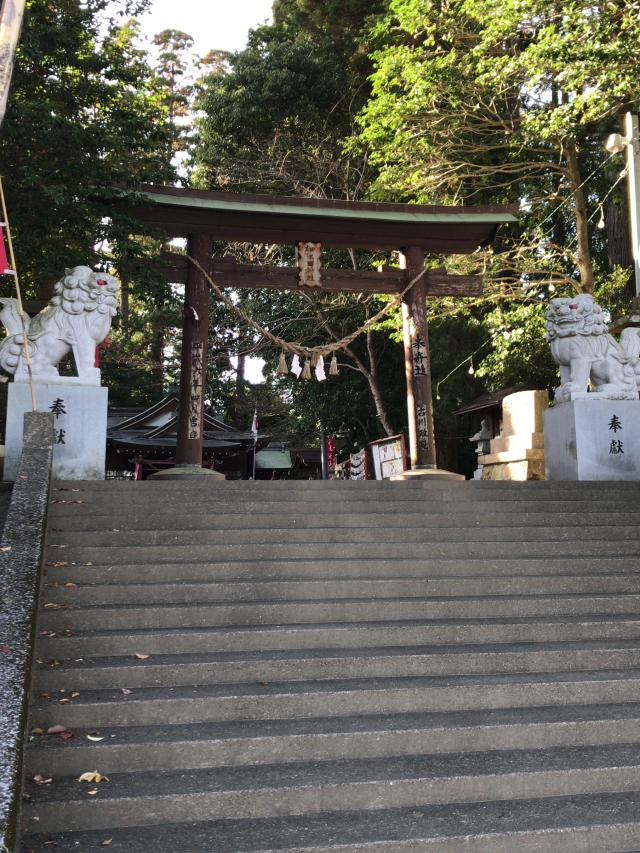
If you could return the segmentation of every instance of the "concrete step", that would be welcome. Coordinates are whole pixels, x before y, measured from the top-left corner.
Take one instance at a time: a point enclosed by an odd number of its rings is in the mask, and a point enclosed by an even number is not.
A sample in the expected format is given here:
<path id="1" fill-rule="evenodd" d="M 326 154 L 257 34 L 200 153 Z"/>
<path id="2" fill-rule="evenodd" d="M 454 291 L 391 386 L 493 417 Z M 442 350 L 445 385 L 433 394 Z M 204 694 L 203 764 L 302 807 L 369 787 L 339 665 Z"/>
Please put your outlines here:
<path id="1" fill-rule="evenodd" d="M 54 850 L 65 853 L 97 849 L 107 840 L 112 853 L 177 853 L 202 853 L 206 851 L 230 853 L 334 853 L 348 851 L 358 853 L 515 853 L 610 853 L 640 849 L 640 795 L 636 791 L 610 794 L 583 795 L 568 797 L 437 805 L 358 812 L 351 811 L 247 820 L 222 820 L 104 830 L 28 836 L 20 852 L 45 850 L 44 844 L 55 844 Z"/>
<path id="2" fill-rule="evenodd" d="M 505 643 L 534 642 L 543 638 L 546 642 L 606 639 L 640 640 L 640 615 L 624 614 L 619 616 L 582 617 L 490 618 L 485 619 L 343 623 L 279 626 L 251 626 L 243 628 L 173 629 L 160 631 L 146 630 L 99 630 L 82 632 L 66 636 L 44 631 L 37 641 L 37 656 L 42 659 L 95 658 L 130 654 L 131 649 L 144 648 L 148 654 L 188 654 L 215 651 L 260 651 L 283 649 L 333 648 L 344 649 L 378 646 L 405 646 L 439 643 Z"/>
<path id="3" fill-rule="evenodd" d="M 63 549 L 50 553 L 45 575 L 50 586 L 72 583 L 80 584 L 131 583 L 195 582 L 249 580 L 272 580 L 332 577 L 337 579 L 352 578 L 374 579 L 389 577 L 471 578 L 475 577 L 593 575 L 637 573 L 640 565 L 636 556 L 603 556 L 557 557 L 552 560 L 534 557 L 518 558 L 500 557 L 431 559 L 427 556 L 417 559 L 365 558 L 361 559 L 271 560 L 240 560 L 229 562 L 210 561 L 193 563 L 124 563 L 115 565 L 102 562 L 80 565 L 69 562 Z M 108 552 L 105 548 L 102 559 L 108 558 Z"/>
<path id="4" fill-rule="evenodd" d="M 29 729 L 65 726 L 68 737 L 32 735 L 27 748 L 27 776 L 53 777 L 51 785 L 28 782 L 24 819 L 24 851 L 112 849 L 180 853 L 325 850 L 394 851 L 605 851 L 640 850 L 640 567 L 640 483 L 414 483 L 79 483 L 54 484 Z M 95 768 L 110 779 L 95 785 L 77 782 L 79 774 Z"/>
<path id="5" fill-rule="evenodd" d="M 367 678 L 439 676 L 523 672 L 585 671 L 609 668 L 615 669 L 640 668 L 640 642 L 636 640 L 596 640 L 587 642 L 469 645 L 408 646 L 359 649 L 280 650 L 259 652 L 229 652 L 174 655 L 156 655 L 144 660 L 135 659 L 135 653 L 148 654 L 144 648 L 132 649 L 129 655 L 110 658 L 64 660 L 53 666 L 49 662 L 36 663 L 33 676 L 34 689 L 44 691 L 66 690 L 71 691 L 110 689 L 124 686 L 132 688 L 185 686 L 246 682 L 301 681 Z"/>
<path id="6" fill-rule="evenodd" d="M 637 482 L 610 481 L 588 482 L 550 482 L 506 483 L 448 482 L 430 483 L 418 482 L 392 483 L 388 481 L 372 481 L 353 483 L 342 481 L 315 482 L 305 481 L 272 482 L 264 481 L 236 481 L 196 483 L 160 483 L 156 482 L 120 483 L 111 481 L 100 484 L 89 482 L 54 483 L 52 490 L 52 501 L 81 500 L 85 497 L 94 501 L 107 500 L 111 498 L 137 500 L 143 503 L 168 498 L 188 498 L 193 500 L 222 499 L 237 502 L 248 498 L 286 500 L 293 496 L 298 499 L 314 502 L 326 496 L 331 499 L 397 501 L 423 499 L 437 500 L 445 497 L 451 500 L 483 502 L 487 500 L 544 500 L 549 499 L 596 500 L 600 497 L 640 497 L 640 488 Z"/>
<path id="7" fill-rule="evenodd" d="M 510 516 L 533 512 L 555 513 L 566 512 L 582 513 L 595 519 L 601 513 L 616 514 L 634 510 L 639 505 L 635 494 L 627 498 L 603 495 L 592 500 L 560 500 L 557 495 L 535 500 L 507 496 L 503 499 L 484 499 L 480 507 L 475 500 L 437 498 L 426 500 L 383 501 L 376 498 L 345 500 L 333 495 L 326 502 L 328 515 L 363 513 L 379 518 L 395 514 L 448 514 L 454 518 L 457 514 L 482 511 Z M 78 502 L 52 504 L 50 511 L 51 526 L 56 527 L 65 524 L 67 519 L 86 517 L 116 528 L 119 521 L 131 513 L 143 515 L 147 506 L 147 519 L 171 515 L 172 508 L 181 513 L 190 508 L 200 516 L 229 514 L 230 501 L 224 498 L 199 501 L 181 500 L 179 496 L 167 496 L 155 501 L 121 498 L 115 508 L 110 498 L 97 503 L 89 498 L 77 498 Z M 320 519 L 323 514 L 316 497 L 308 506 L 289 495 L 289 500 L 233 500 L 233 512 L 237 515 L 264 515 L 267 510 L 280 516 L 312 515 Z"/>
<path id="8" fill-rule="evenodd" d="M 434 804 L 538 798 L 633 791 L 640 789 L 640 757 L 635 745 L 616 745 L 472 753 L 436 754 L 367 759 L 215 768 L 207 770 L 137 774 L 114 774 L 102 784 L 96 797 L 86 796 L 91 786 L 72 777 L 59 777 L 53 785 L 26 784 L 31 800 L 23 806 L 24 818 L 28 826 L 36 816 L 40 832 L 69 831 L 221 819 L 249 819 L 350 810 L 370 810 Z"/>
<path id="9" fill-rule="evenodd" d="M 305 761 L 322 761 L 345 758 L 364 758 L 450 752 L 479 752 L 511 748 L 529 749 L 633 742 L 636 738 L 640 721 L 640 704 L 627 703 L 618 705 L 599 705 L 523 708 L 479 711 L 269 720 L 132 727 L 79 728 L 73 731 L 74 739 L 62 741 L 57 736 L 33 737 L 27 751 L 27 775 L 49 777 L 79 775 L 91 767 L 99 767 L 104 774 L 148 772 Z"/>
<path id="10" fill-rule="evenodd" d="M 640 669 L 577 672 L 525 673 L 432 677 L 324 680 L 311 682 L 296 681 L 133 689 L 123 684 L 117 689 L 83 690 L 77 698 L 68 694 L 36 692 L 30 718 L 30 728 L 63 725 L 68 729 L 86 728 L 91 730 L 117 726 L 145 726 L 213 722 L 407 713 L 427 713 L 510 708 L 640 702 Z M 60 698 L 71 700 L 61 705 Z"/>
<path id="11" fill-rule="evenodd" d="M 111 530 L 52 533 L 48 538 L 49 549 L 76 547 L 168 546 L 197 544 L 226 545 L 297 543 L 341 543 L 345 536 L 344 528 L 320 527 L 315 528 L 227 529 L 207 530 L 177 529 L 174 522 L 168 527 L 149 531 L 133 530 L 129 531 Z M 471 526 L 445 527 L 394 527 L 387 529 L 383 526 L 350 527 L 346 535 L 350 542 L 367 543 L 399 542 L 416 543 L 449 542 L 506 542 L 511 541 L 560 542 L 576 539 L 576 527 L 560 525 L 556 522 L 535 528 L 518 520 L 517 524 L 489 526 L 478 520 Z M 638 524 L 618 524 L 613 532 L 610 525 L 601 523 L 579 528 L 580 541 L 640 540 Z"/>
<path id="12" fill-rule="evenodd" d="M 427 598 L 432 597 L 529 594 L 533 595 L 570 594 L 578 592 L 582 594 L 627 594 L 640 593 L 640 572 L 622 574 L 564 575 L 559 577 L 531 575 L 521 577 L 421 578 L 365 579 L 334 578 L 233 581 L 198 583 L 191 582 L 131 584 L 119 583 L 66 586 L 49 586 L 45 591 L 46 602 L 82 607 L 119 604 L 184 604 L 188 603 L 270 601 L 366 598 L 372 601 L 383 598 Z"/>
<path id="13" fill-rule="evenodd" d="M 513 559 L 530 556 L 554 558 L 561 547 L 563 555 L 582 556 L 620 556 L 637 554 L 640 549 L 640 531 L 637 539 L 618 541 L 612 531 L 610 538 L 584 542 L 578 538 L 564 540 L 561 544 L 555 542 L 523 540 L 502 542 L 458 542 L 396 543 L 346 542 L 282 544 L 261 544 L 177 545 L 101 546 L 93 547 L 71 546 L 64 549 L 64 555 L 60 556 L 58 548 L 48 552 L 47 562 L 103 563 L 194 562 L 209 561 L 213 558 L 220 561 L 249 560 L 355 558 L 398 558 L 402 559 L 421 558 L 509 557 Z"/>
<path id="14" fill-rule="evenodd" d="M 151 518 L 147 512 L 136 507 L 127 513 L 120 513 L 115 506 L 110 516 L 79 515 L 71 513 L 55 520 L 49 530 L 48 542 L 67 544 L 85 544 L 75 535 L 97 533 L 104 537 L 116 533 L 138 535 L 138 539 L 148 540 L 147 534 L 155 535 L 160 531 L 224 531 L 233 536 L 259 537 L 270 531 L 283 531 L 327 529 L 366 529 L 376 532 L 380 527 L 379 514 L 352 511 L 340 514 L 329 512 L 318 514 L 298 511 L 289 515 L 269 513 L 267 507 L 254 514 L 226 512 L 216 513 L 186 513 L 181 506 L 169 513 L 166 507 Z M 615 512 L 599 512 L 599 504 L 590 512 L 548 512 L 540 511 L 518 512 L 488 511 L 483 507 L 446 514 L 439 512 L 386 513 L 383 529 L 434 529 L 503 528 L 516 522 L 529 527 L 585 527 L 585 516 L 598 526 L 617 527 L 631 526 L 640 524 L 640 512 L 635 511 L 633 503 L 626 502 Z"/>
<path id="15" fill-rule="evenodd" d="M 344 599 L 274 602 L 249 602 L 142 606 L 128 605 L 75 608 L 56 605 L 41 612 L 38 623 L 40 629 L 50 631 L 87 631 L 107 626 L 111 629 L 160 629 L 303 623 L 449 619 L 499 617 L 571 616 L 640 613 L 640 594 L 574 595 L 541 595 L 495 596 L 362 600 Z"/>

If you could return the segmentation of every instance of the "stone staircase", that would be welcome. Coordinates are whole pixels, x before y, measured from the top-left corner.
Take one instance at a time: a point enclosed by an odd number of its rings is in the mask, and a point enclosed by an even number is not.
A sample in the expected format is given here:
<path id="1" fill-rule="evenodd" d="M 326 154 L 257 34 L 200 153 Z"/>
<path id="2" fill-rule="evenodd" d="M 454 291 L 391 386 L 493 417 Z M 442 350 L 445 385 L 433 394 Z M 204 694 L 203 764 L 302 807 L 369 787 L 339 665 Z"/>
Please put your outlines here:
<path id="1" fill-rule="evenodd" d="M 640 850 L 640 484 L 411 483 L 70 483 L 54 485 L 31 709 L 21 851 L 125 851 L 129 853 L 248 853 L 252 851 L 399 851 L 523 853 Z M 78 776 L 94 770 L 109 780 L 81 782 Z"/>

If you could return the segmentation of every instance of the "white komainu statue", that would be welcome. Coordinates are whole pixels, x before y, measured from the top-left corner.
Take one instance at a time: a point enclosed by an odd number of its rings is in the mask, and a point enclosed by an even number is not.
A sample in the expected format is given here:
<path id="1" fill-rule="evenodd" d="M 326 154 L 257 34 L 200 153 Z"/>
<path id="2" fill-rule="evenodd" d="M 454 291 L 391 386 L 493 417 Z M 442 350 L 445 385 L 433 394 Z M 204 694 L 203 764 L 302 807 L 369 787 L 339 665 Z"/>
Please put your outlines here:
<path id="1" fill-rule="evenodd" d="M 590 294 L 581 294 L 571 298 L 552 298 L 547 315 L 547 338 L 550 342 L 552 354 L 560 369 L 561 384 L 555 391 L 555 401 L 565 402 L 585 393 L 590 383 L 592 390 L 606 397 L 637 399 L 638 395 L 635 375 L 634 363 L 637 359 L 632 356 L 609 334 L 600 309 Z"/>
<path id="2" fill-rule="evenodd" d="M 59 377 L 57 365 L 72 350 L 78 377 L 88 384 L 100 384 L 100 370 L 95 367 L 95 349 L 107 336 L 117 309 L 118 280 L 107 273 L 96 272 L 86 265 L 65 270 L 65 275 L 55 286 L 50 304 L 31 320 L 25 316 L 30 358 L 33 377 L 41 381 L 56 381 Z M 12 298 L 0 298 L 0 318 L 7 331 L 7 336 L 0 344 L 0 368 L 22 382 L 28 377 L 24 349 L 24 332 L 17 301 Z"/>

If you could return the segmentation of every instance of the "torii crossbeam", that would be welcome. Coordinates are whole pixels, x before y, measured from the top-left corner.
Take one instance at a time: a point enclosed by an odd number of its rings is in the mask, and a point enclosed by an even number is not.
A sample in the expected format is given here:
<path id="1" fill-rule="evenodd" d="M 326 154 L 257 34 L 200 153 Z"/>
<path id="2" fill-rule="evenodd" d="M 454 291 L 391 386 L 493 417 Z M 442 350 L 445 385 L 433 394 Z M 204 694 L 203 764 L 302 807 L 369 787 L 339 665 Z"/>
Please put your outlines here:
<path id="1" fill-rule="evenodd" d="M 145 187 L 128 208 L 130 216 L 156 228 L 165 238 L 187 238 L 187 252 L 226 287 L 310 290 L 298 282 L 299 269 L 245 265 L 212 259 L 213 240 L 293 245 L 306 242 L 320 243 L 323 247 L 362 248 L 400 251 L 401 268 L 378 272 L 323 269 L 322 290 L 398 294 L 424 269 L 425 254 L 467 254 L 492 243 L 499 225 L 515 221 L 516 206 L 458 207 L 371 203 L 199 191 L 172 187 Z M 403 321 L 410 449 L 412 469 L 436 467 L 426 300 L 428 296 L 481 296 L 481 276 L 449 276 L 442 270 L 428 270 L 403 297 Z M 208 340 L 209 287 L 202 273 L 185 259 L 165 256 L 165 268 L 169 282 L 185 283 L 185 315 L 181 367 L 181 397 L 176 464 L 200 466 L 202 459 L 203 372 Z"/>

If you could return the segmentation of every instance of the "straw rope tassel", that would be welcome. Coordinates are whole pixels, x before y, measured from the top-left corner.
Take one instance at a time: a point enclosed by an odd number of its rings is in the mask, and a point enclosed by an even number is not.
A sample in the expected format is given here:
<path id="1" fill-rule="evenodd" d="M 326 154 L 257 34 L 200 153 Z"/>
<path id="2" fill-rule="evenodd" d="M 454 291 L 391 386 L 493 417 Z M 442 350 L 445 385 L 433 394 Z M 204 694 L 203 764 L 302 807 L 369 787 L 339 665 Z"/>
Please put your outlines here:
<path id="1" fill-rule="evenodd" d="M 284 376 L 289 374 L 289 368 L 287 364 L 286 359 L 285 353 L 283 350 L 280 355 L 278 367 L 275 375 Z"/>
<path id="2" fill-rule="evenodd" d="M 335 354 L 333 354 L 330 362 L 329 375 L 331 376 L 335 376 L 339 375 L 339 371 L 338 367 L 337 358 Z"/>
<path id="3" fill-rule="evenodd" d="M 305 360 L 304 368 L 302 373 L 301 378 L 305 380 L 311 380 L 311 370 L 310 359 Z"/>

